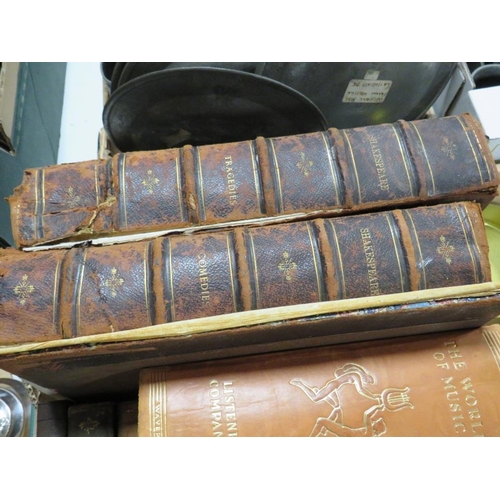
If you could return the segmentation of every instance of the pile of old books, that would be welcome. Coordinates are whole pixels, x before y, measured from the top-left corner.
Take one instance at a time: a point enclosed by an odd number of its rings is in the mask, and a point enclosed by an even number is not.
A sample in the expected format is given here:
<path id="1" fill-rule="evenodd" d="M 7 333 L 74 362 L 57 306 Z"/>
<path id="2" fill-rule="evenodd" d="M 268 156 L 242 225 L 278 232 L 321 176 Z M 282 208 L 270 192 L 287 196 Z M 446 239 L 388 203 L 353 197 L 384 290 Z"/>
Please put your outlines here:
<path id="1" fill-rule="evenodd" d="M 76 400 L 112 394 L 139 394 L 139 434 L 157 436 L 279 436 L 500 435 L 500 400 L 491 396 L 500 386 L 500 328 L 485 325 L 500 314 L 500 287 L 492 279 L 482 210 L 497 195 L 498 171 L 480 125 L 467 114 L 439 118 L 212 145 L 115 154 L 112 158 L 26 170 L 23 182 L 9 199 L 16 249 L 0 250 L 0 368 Z"/>

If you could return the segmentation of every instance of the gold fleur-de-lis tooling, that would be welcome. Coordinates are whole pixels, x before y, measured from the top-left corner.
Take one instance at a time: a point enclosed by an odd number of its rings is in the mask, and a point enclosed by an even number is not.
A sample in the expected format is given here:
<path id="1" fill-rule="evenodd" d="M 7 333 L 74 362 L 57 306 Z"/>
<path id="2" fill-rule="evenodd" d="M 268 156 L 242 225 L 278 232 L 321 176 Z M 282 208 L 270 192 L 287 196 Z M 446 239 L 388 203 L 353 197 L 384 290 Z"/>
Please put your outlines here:
<path id="1" fill-rule="evenodd" d="M 87 417 L 87 419 L 79 424 L 79 428 L 83 431 L 87 433 L 88 435 L 99 426 L 99 422 L 90 418 L 91 417 Z"/>
<path id="2" fill-rule="evenodd" d="M 111 271 L 111 277 L 105 280 L 105 286 L 111 290 L 111 293 L 112 297 L 116 297 L 118 292 L 119 287 L 120 287 L 124 284 L 124 280 L 119 274 L 116 268 L 112 268 Z"/>
<path id="3" fill-rule="evenodd" d="M 22 279 L 14 288 L 14 293 L 18 296 L 21 306 L 25 304 L 30 295 L 30 294 L 34 292 L 35 288 L 28 280 L 28 276 L 25 274 Z"/>
<path id="4" fill-rule="evenodd" d="M 66 191 L 66 197 L 68 206 L 73 207 L 77 206 L 79 203 L 81 199 L 76 193 L 73 187 L 70 186 Z"/>
<path id="5" fill-rule="evenodd" d="M 441 151 L 448 157 L 453 160 L 455 160 L 455 153 L 458 149 L 456 144 L 453 143 L 449 138 L 445 137 L 444 139 L 443 137 L 443 144 L 441 148 Z"/>
<path id="6" fill-rule="evenodd" d="M 451 261 L 451 256 L 455 251 L 454 246 L 450 245 L 450 244 L 442 234 L 440 237 L 440 242 L 438 246 L 437 251 L 439 254 L 443 256 L 448 264 L 451 264 L 452 260 Z"/>
<path id="7" fill-rule="evenodd" d="M 295 272 L 297 268 L 297 264 L 292 261 L 288 252 L 284 250 L 283 257 L 281 261 L 278 266 L 279 270 L 284 273 L 285 278 L 287 281 L 291 281 Z"/>
<path id="8" fill-rule="evenodd" d="M 152 170 L 148 170 L 147 173 L 148 177 L 142 181 L 142 185 L 143 185 L 147 188 L 149 193 L 152 194 L 154 186 L 158 184 L 159 183 L 159 179 L 155 177 L 154 176 Z"/>
<path id="9" fill-rule="evenodd" d="M 300 159 L 296 164 L 297 168 L 302 172 L 304 176 L 308 176 L 311 168 L 312 167 L 314 163 L 305 156 L 304 152 L 300 152 Z"/>

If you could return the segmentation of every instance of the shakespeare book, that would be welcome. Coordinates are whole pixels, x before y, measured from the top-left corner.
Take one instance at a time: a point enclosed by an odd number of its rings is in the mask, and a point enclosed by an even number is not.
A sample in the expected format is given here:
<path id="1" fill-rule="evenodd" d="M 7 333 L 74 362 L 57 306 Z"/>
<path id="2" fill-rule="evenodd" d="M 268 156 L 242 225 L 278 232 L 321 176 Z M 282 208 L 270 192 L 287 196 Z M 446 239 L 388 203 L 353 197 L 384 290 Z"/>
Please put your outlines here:
<path id="1" fill-rule="evenodd" d="M 484 207 L 494 198 L 499 182 L 498 172 L 481 125 L 469 114 L 340 130 L 334 129 L 300 135 L 194 147 L 189 146 L 158 151 L 118 153 L 109 160 L 97 160 L 29 169 L 25 171 L 22 183 L 9 198 L 14 245 L 24 247 L 106 237 L 129 237 L 139 234 L 178 231 L 191 231 L 223 226 L 263 224 L 353 213 L 468 200 L 476 201 Z"/>
<path id="2" fill-rule="evenodd" d="M 29 252 L 12 249 L 0 249 L 0 345 L 17 344 L 95 335 L 212 316 L 295 305 L 401 293 L 429 289 L 491 282 L 487 240 L 480 205 L 470 202 L 457 203 L 323 219 L 291 222 L 272 226 L 242 227 L 227 230 L 202 232 L 191 235 L 171 235 L 143 241 L 106 246 L 90 246 Z"/>

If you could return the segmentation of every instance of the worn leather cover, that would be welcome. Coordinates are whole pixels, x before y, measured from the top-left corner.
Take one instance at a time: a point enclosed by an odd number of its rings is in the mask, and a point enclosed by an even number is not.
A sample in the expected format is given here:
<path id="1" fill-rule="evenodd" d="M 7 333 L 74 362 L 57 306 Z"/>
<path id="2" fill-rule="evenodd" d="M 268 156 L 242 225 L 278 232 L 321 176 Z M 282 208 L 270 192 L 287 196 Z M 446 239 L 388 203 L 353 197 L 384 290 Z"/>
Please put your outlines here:
<path id="1" fill-rule="evenodd" d="M 133 400 L 127 401 L 120 401 L 116 404 L 117 422 L 117 437 L 138 437 L 138 399 L 134 398 Z"/>
<path id="2" fill-rule="evenodd" d="M 197 233 L 193 235 L 174 235 L 132 243 L 27 252 L 11 249 L 0 250 L 0 345 L 20 344 L 114 332 L 202 317 L 210 317 L 236 312 L 318 302 L 489 282 L 491 278 L 486 237 L 480 206 L 474 203 L 465 202 L 329 219 L 284 223 L 279 225 Z"/>
<path id="3" fill-rule="evenodd" d="M 500 400 L 496 395 L 500 389 L 500 325 L 470 330 L 452 331 L 432 335 L 366 342 L 341 346 L 306 349 L 171 367 L 159 367 L 143 370 L 140 375 L 139 402 L 139 437 L 180 436 L 219 437 L 292 436 L 330 437 L 453 436 L 459 437 L 500 436 Z"/>
<path id="4" fill-rule="evenodd" d="M 270 314 L 265 322 L 250 326 L 242 322 L 237 326 L 221 328 L 213 331 L 203 331 L 197 334 L 183 333 L 184 322 L 179 322 L 179 334 L 157 338 L 141 335 L 137 340 L 97 343 L 85 342 L 72 346 L 57 345 L 49 347 L 42 344 L 38 348 L 25 352 L 22 346 L 12 352 L 0 352 L 0 367 L 40 386 L 52 389 L 72 399 L 86 402 L 89 397 L 107 399 L 122 395 L 130 399 L 137 396 L 140 369 L 144 368 L 226 358 L 252 354 L 359 342 L 365 340 L 389 338 L 396 346 L 404 336 L 479 327 L 500 316 L 500 292 L 485 296 L 454 298 L 406 303 L 403 297 L 400 304 L 382 307 L 362 307 L 353 311 L 279 319 Z"/>
<path id="5" fill-rule="evenodd" d="M 9 200 L 14 241 L 20 247 L 71 239 L 78 240 L 121 234 L 192 228 L 234 222 L 249 224 L 256 218 L 261 224 L 274 222 L 273 217 L 310 218 L 320 215 L 336 216 L 356 212 L 433 203 L 474 200 L 485 206 L 495 195 L 499 182 L 497 168 L 480 124 L 468 114 L 454 116 L 340 130 L 336 129 L 288 137 L 266 138 L 234 143 L 143 152 L 118 153 L 110 161 L 99 160 L 29 169 Z"/>
<path id="6" fill-rule="evenodd" d="M 37 414 L 36 437 L 68 437 L 68 408 L 71 403 L 67 400 L 54 400 L 56 401 L 39 402 L 37 408 Z"/>
<path id="7" fill-rule="evenodd" d="M 117 437 L 117 431 L 116 403 L 111 401 L 98 402 L 75 404 L 70 405 L 68 409 L 68 437 Z"/>

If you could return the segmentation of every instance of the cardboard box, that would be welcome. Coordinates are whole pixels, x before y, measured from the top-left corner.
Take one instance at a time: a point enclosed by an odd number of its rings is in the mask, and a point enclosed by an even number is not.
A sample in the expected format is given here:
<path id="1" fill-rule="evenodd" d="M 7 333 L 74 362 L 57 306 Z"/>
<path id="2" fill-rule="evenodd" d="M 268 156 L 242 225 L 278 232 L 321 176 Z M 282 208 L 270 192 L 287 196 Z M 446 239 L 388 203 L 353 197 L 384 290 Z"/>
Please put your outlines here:
<path id="1" fill-rule="evenodd" d="M 474 79 L 477 70 L 471 74 L 466 63 L 459 63 L 456 71 L 444 92 L 439 97 L 433 107 L 437 116 L 456 115 L 463 113 L 469 113 L 479 120 L 489 140 L 489 145 L 496 162 L 500 163 L 500 85 L 478 88 Z M 491 69 L 487 65 L 479 69 Z M 492 70 L 498 70 L 494 64 Z M 490 83 L 496 81 L 490 79 Z"/>
<path id="2" fill-rule="evenodd" d="M 478 118 L 482 125 L 489 140 L 489 145 L 496 162 L 500 162 L 500 86 L 469 90 L 468 94 L 471 102 L 471 113 Z"/>
<path id="3" fill-rule="evenodd" d="M 15 152 L 15 145 L 16 141 L 14 136 L 16 133 L 15 124 L 16 102 L 18 84 L 19 62 L 0 62 L 0 149 L 12 154 Z"/>

